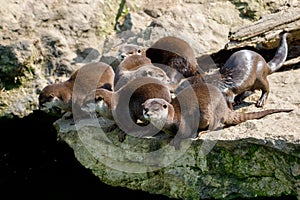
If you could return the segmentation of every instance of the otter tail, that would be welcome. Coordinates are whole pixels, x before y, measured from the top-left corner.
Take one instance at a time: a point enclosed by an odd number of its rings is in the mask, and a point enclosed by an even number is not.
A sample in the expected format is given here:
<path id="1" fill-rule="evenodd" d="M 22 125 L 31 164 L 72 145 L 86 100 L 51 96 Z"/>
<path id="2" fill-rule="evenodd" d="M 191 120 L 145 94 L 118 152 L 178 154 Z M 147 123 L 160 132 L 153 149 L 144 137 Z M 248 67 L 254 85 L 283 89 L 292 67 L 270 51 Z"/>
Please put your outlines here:
<path id="1" fill-rule="evenodd" d="M 239 123 L 247 121 L 247 120 L 258 119 L 265 117 L 267 115 L 274 114 L 272 113 L 286 112 L 290 112 L 294 110 L 292 109 L 270 109 L 266 110 L 257 112 L 253 112 L 245 113 L 235 112 L 230 110 L 230 117 L 223 123 L 227 126 L 234 125 L 240 124 Z"/>
<path id="2" fill-rule="evenodd" d="M 282 66 L 285 61 L 287 57 L 288 51 L 288 46 L 286 38 L 288 34 L 287 32 L 286 32 L 282 34 L 280 44 L 276 51 L 275 55 L 272 60 L 269 61 L 268 64 L 270 70 L 270 74 L 276 71 Z"/>

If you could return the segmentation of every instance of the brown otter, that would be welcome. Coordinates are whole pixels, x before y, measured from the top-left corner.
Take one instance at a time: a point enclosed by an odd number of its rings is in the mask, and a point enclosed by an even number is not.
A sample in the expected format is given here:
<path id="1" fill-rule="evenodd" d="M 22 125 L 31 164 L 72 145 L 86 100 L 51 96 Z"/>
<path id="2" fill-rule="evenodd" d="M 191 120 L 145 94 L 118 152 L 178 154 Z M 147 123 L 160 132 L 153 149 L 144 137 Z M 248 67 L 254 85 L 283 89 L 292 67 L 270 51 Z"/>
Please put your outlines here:
<path id="1" fill-rule="evenodd" d="M 288 45 L 286 39 L 288 33 L 282 33 L 280 44 L 275 55 L 271 61 L 266 62 L 264 58 L 259 54 L 253 51 L 249 50 L 240 50 L 232 54 L 223 66 L 221 66 L 219 71 L 221 76 L 220 80 L 216 84 L 218 88 L 222 91 L 226 98 L 228 104 L 231 109 L 233 109 L 233 104 L 241 102 L 245 92 L 248 91 L 261 90 L 262 92 L 260 99 L 257 101 L 256 106 L 259 107 L 263 107 L 268 97 L 269 91 L 269 83 L 267 79 L 267 76 L 278 70 L 283 64 L 287 57 L 288 51 Z"/>
<path id="2" fill-rule="evenodd" d="M 117 68 L 116 70 L 115 81 L 114 79 L 115 90 L 117 90 L 129 81 L 135 79 L 139 77 L 151 77 L 156 78 L 166 84 L 167 84 L 171 91 L 173 91 L 175 87 L 175 84 L 172 84 L 170 79 L 164 70 L 160 68 L 155 66 L 152 64 L 150 59 L 145 56 L 141 55 L 131 55 L 133 56 L 126 57 L 120 64 Z"/>
<path id="3" fill-rule="evenodd" d="M 123 60 L 127 57 L 133 55 L 146 55 L 145 52 L 145 51 L 141 46 L 133 44 L 124 44 L 119 48 L 118 52 L 118 56 L 119 60 Z"/>
<path id="4" fill-rule="evenodd" d="M 213 85 L 199 82 L 191 85 L 192 86 L 187 87 L 177 94 L 176 98 L 170 103 L 162 99 L 156 98 L 146 100 L 143 104 L 143 110 L 144 118 L 148 120 L 158 128 L 160 128 L 166 133 L 172 136 L 175 136 L 171 143 L 176 149 L 180 148 L 180 141 L 185 138 L 192 138 L 196 135 L 198 131 L 211 130 L 211 131 L 238 124 L 245 121 L 253 119 L 258 119 L 273 113 L 284 112 L 289 112 L 293 109 L 271 109 L 258 112 L 243 113 L 234 111 L 228 108 L 225 98 L 219 89 Z"/>
<path id="5" fill-rule="evenodd" d="M 161 98 L 167 101 L 167 102 L 171 102 L 171 95 L 169 89 L 160 81 L 154 78 L 150 77 L 144 77 L 142 78 L 138 78 L 129 82 L 119 89 L 114 92 L 103 89 L 98 89 L 91 93 L 85 100 L 82 106 L 82 110 L 89 112 L 95 112 L 99 115 L 104 117 L 110 120 L 114 120 L 119 127 L 122 131 L 119 135 L 119 139 L 121 142 L 124 141 L 126 133 L 136 134 L 137 137 L 139 134 L 146 135 L 146 128 L 142 128 L 137 124 L 139 124 L 138 119 L 142 122 L 147 125 L 148 121 L 143 118 L 143 110 L 141 104 L 145 101 L 150 98 Z M 152 133 L 147 133 L 148 135 Z M 148 132 L 150 129 L 147 129 Z"/>
<path id="6" fill-rule="evenodd" d="M 128 71 L 124 71 L 117 82 L 115 84 L 115 90 L 117 90 L 130 81 L 136 79 L 136 78 L 149 77 L 155 78 L 161 81 L 165 84 L 171 87 L 170 83 L 170 80 L 166 73 L 161 69 L 151 64 L 147 64 L 149 65 L 144 65 L 135 70 Z M 170 88 L 170 90 L 174 90 L 171 88 Z"/>
<path id="7" fill-rule="evenodd" d="M 137 69 L 142 66 L 147 65 L 148 65 L 152 64 L 150 59 L 145 56 L 141 55 L 134 54 L 134 55 L 127 57 L 121 61 L 117 68 L 116 67 L 115 74 L 115 78 L 114 82 L 116 83 L 119 79 L 119 77 L 123 75 L 124 72 L 133 71 Z"/>
<path id="8" fill-rule="evenodd" d="M 134 55 L 127 57 L 122 61 L 120 63 L 116 69 L 115 72 L 115 76 L 114 83 L 117 83 L 120 77 L 121 76 L 122 76 L 124 72 L 130 71 L 134 71 L 135 70 L 142 66 L 152 64 L 150 59 L 145 56 L 134 54 L 136 55 Z"/>
<path id="9" fill-rule="evenodd" d="M 154 65 L 159 64 L 165 65 L 176 70 L 184 76 L 182 77 L 187 77 L 201 74 L 200 69 L 197 62 L 193 48 L 185 41 L 183 39 L 173 36 L 167 36 L 162 38 L 161 38 L 152 45 L 146 50 L 146 56 L 151 59 L 151 60 Z"/>
<path id="10" fill-rule="evenodd" d="M 67 111 L 72 112 L 72 101 L 76 105 L 80 106 L 82 102 L 84 97 L 92 90 L 96 88 L 104 88 L 108 90 L 114 90 L 114 84 L 113 86 L 114 76 L 114 71 L 110 65 L 100 62 L 95 63 L 90 63 L 83 66 L 77 70 L 72 73 L 69 79 L 63 82 L 59 83 L 51 84 L 43 88 L 43 89 L 39 95 L 39 105 L 41 110 L 50 111 L 57 110 L 61 112 Z"/>
<path id="11" fill-rule="evenodd" d="M 194 84 L 198 84 L 205 83 L 204 79 L 203 78 L 199 78 L 199 76 L 190 76 L 192 77 L 183 78 L 177 85 L 174 90 L 174 94 L 176 95 L 182 90 L 189 86 Z"/>

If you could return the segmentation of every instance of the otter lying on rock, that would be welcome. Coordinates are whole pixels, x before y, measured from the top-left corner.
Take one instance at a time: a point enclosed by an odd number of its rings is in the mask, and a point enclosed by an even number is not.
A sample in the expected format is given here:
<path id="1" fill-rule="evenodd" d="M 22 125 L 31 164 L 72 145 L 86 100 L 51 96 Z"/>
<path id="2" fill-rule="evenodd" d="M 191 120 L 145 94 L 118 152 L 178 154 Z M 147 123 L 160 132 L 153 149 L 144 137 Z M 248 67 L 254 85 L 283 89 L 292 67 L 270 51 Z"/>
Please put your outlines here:
<path id="1" fill-rule="evenodd" d="M 235 125 L 248 120 L 257 119 L 273 113 L 284 112 L 289 112 L 293 109 L 273 109 L 256 112 L 244 113 L 234 111 L 229 108 L 223 95 L 219 89 L 213 85 L 204 83 L 200 81 L 196 82 L 185 88 L 178 93 L 171 103 L 159 98 L 154 98 L 146 100 L 142 105 L 144 118 L 148 120 L 158 128 L 162 129 L 166 133 L 174 137 L 171 144 L 175 146 L 176 150 L 180 148 L 180 141 L 185 138 L 191 138 L 197 136 L 198 131 L 209 130 L 213 131 L 228 126 Z"/>

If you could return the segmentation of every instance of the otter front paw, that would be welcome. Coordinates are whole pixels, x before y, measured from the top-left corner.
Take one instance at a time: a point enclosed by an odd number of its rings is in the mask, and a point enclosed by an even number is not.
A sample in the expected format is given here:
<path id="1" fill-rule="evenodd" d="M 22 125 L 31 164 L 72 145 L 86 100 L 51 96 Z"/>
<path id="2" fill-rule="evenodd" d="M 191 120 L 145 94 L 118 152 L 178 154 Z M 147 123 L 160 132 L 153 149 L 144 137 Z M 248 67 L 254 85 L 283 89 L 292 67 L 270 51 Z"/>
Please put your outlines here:
<path id="1" fill-rule="evenodd" d="M 118 134 L 118 138 L 119 142 L 124 142 L 126 137 L 126 133 L 122 131 L 121 130 Z"/>
<path id="2" fill-rule="evenodd" d="M 256 107 L 263 107 L 265 103 L 265 101 L 263 100 L 258 100 L 256 104 Z"/>
<path id="3" fill-rule="evenodd" d="M 175 138 L 171 140 L 170 145 L 175 147 L 175 150 L 179 150 L 181 145 L 181 141 L 182 140 L 178 139 Z"/>

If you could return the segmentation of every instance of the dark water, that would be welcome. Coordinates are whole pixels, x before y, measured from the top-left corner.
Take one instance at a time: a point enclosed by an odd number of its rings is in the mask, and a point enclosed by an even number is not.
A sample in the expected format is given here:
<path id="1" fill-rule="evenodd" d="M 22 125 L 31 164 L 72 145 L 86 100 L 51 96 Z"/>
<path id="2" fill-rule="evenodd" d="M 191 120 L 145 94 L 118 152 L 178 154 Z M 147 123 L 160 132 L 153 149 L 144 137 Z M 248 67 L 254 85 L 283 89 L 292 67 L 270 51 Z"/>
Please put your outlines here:
<path id="1" fill-rule="evenodd" d="M 145 192 L 132 190 L 124 188 L 109 186 L 101 182 L 98 178 L 93 175 L 91 171 L 83 167 L 76 159 L 71 148 L 66 144 L 62 142 L 58 142 L 56 138 L 56 131 L 52 124 L 57 119 L 54 117 L 50 117 L 41 111 L 37 111 L 32 114 L 24 118 L 0 119 L 1 136 L 0 141 L 0 190 L 1 196 L 9 195 L 9 200 L 15 197 L 30 198 L 36 198 L 44 200 L 53 199 L 57 200 L 61 199 L 65 200 L 74 199 L 109 199 L 124 198 L 150 200 L 172 200 L 162 195 L 153 195 Z M 297 199 L 290 197 L 276 198 L 279 199 Z"/>

